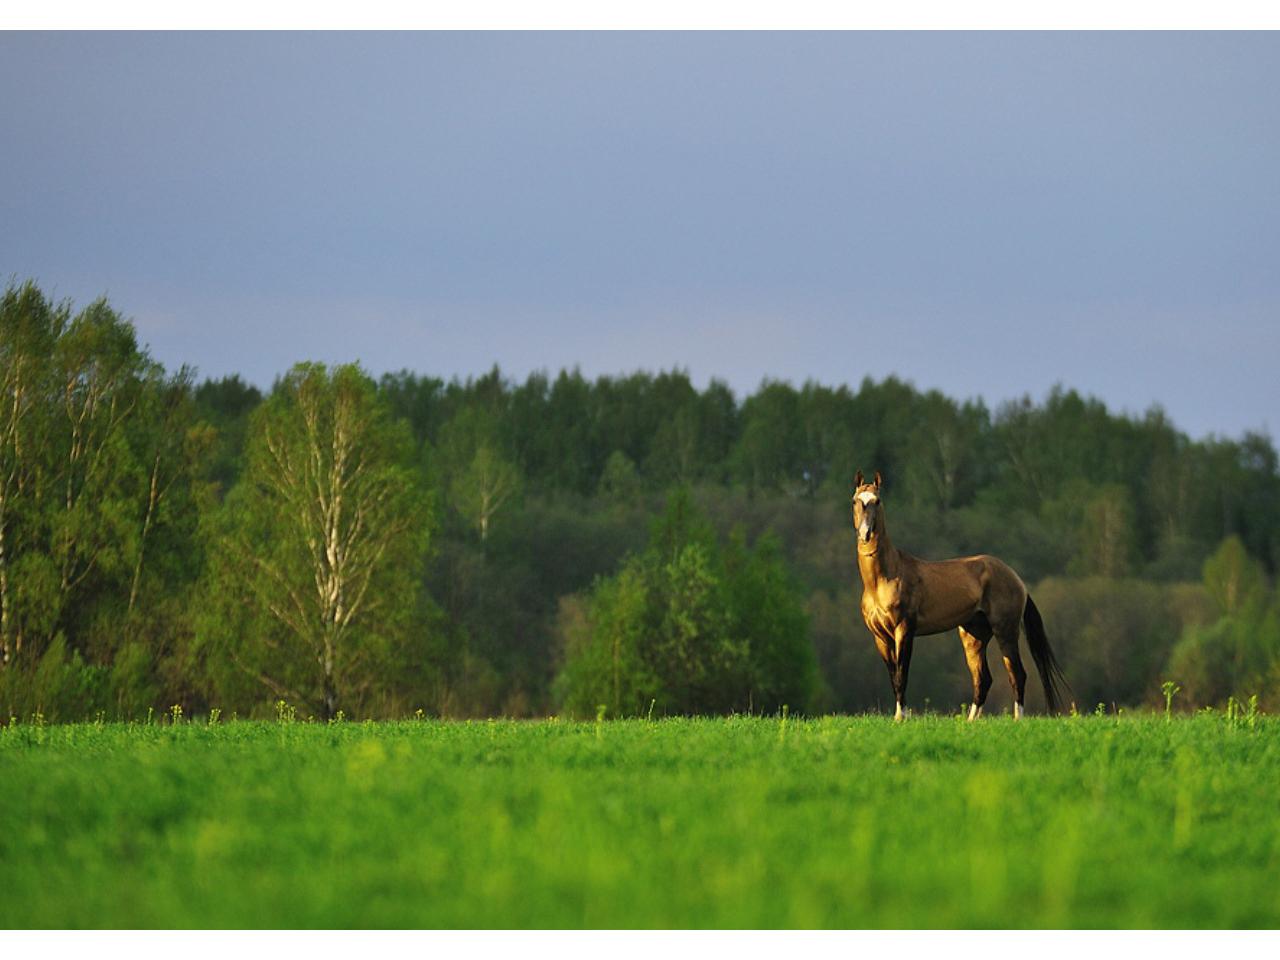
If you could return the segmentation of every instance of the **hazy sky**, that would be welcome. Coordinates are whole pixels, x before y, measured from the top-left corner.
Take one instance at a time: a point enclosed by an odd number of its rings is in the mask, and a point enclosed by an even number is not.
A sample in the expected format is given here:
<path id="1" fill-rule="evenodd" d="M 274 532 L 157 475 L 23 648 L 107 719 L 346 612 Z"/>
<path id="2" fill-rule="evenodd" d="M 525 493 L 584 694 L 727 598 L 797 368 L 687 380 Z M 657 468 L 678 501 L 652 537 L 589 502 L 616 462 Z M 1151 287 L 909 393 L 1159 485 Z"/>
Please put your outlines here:
<path id="1" fill-rule="evenodd" d="M 766 376 L 837 384 L 896 373 L 922 387 L 997 402 L 1063 382 L 1133 413 L 1159 402 L 1192 435 L 1280 426 L 1280 36 L 1273 34 L 57 34 L 0 33 L 0 277 L 30 278 L 79 304 L 105 292 L 165 364 L 193 363 L 206 376 L 237 372 L 264 386 L 297 359 L 359 360 L 374 373 L 403 367 L 443 376 L 479 374 L 496 362 L 511 376 L 577 365 L 588 375 L 683 367 L 700 383 L 719 376 L 743 396 Z"/>

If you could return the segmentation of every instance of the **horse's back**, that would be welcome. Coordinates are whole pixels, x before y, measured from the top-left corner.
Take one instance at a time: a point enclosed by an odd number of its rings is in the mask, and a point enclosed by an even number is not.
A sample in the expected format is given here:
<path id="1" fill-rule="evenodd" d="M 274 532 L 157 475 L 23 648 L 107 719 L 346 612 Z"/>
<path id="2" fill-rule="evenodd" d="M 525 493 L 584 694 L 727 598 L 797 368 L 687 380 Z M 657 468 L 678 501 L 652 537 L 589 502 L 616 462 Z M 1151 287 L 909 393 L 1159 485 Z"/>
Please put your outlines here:
<path id="1" fill-rule="evenodd" d="M 1027 590 L 1018 574 L 1005 562 L 996 557 L 984 554 L 937 561 L 918 561 L 918 573 L 923 591 L 918 614 L 921 633 L 942 632 L 967 623 L 976 613 L 983 613 L 994 622 L 1020 618 Z"/>

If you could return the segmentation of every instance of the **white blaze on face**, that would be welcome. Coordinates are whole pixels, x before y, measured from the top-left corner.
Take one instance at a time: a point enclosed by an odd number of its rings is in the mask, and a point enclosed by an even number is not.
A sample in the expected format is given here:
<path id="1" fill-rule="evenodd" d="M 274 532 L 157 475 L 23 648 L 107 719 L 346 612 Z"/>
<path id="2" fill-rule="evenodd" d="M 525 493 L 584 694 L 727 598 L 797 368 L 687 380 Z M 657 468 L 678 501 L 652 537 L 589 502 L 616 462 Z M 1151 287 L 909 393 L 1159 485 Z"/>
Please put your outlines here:
<path id="1" fill-rule="evenodd" d="M 857 494 L 857 498 L 864 506 L 864 513 L 862 521 L 859 527 L 859 535 L 864 542 L 869 540 L 870 535 L 873 531 L 872 523 L 865 509 L 874 504 L 878 504 L 878 497 L 873 491 L 863 491 Z"/>

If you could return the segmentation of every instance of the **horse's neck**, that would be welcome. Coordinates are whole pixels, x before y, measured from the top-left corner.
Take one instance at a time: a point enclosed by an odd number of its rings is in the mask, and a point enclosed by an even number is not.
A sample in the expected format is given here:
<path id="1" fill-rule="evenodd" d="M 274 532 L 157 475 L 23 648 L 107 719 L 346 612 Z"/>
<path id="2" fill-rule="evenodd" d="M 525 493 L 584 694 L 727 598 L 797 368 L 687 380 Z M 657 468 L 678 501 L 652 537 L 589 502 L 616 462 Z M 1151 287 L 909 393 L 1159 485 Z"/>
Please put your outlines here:
<path id="1" fill-rule="evenodd" d="M 865 587 L 872 587 L 883 580 L 896 578 L 899 573 L 900 559 L 897 549 L 891 544 L 886 531 L 877 536 L 876 551 L 864 553 L 859 546 L 858 555 L 858 563 L 863 582 Z"/>

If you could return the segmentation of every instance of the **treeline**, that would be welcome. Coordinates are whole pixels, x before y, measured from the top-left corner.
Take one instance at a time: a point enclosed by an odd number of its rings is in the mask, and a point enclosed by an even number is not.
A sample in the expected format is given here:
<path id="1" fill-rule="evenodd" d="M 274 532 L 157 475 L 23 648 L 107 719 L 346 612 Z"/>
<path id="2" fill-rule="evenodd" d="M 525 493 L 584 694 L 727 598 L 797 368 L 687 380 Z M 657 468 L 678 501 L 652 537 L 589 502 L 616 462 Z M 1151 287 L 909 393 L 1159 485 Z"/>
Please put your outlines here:
<path id="1" fill-rule="evenodd" d="M 741 402 L 719 381 L 699 390 L 682 371 L 589 379 L 574 370 L 512 382 L 497 371 L 465 381 L 299 364 L 265 394 L 235 377 L 197 383 L 189 369 L 166 373 L 137 343 L 133 329 L 103 300 L 76 311 L 29 284 L 10 284 L 0 303 L 0 707 L 7 716 L 132 717 L 180 704 L 186 713 L 269 714 L 281 699 L 309 716 L 387 716 L 423 712 L 454 716 L 774 710 L 875 709 L 888 701 L 888 684 L 860 620 L 848 506 L 848 480 L 858 468 L 882 470 L 894 543 L 928 558 L 989 551 L 1009 561 L 1032 587 L 1082 708 L 1153 701 L 1164 678 L 1181 682 L 1184 702 L 1203 704 L 1256 693 L 1273 703 L 1280 674 L 1280 607 L 1273 585 L 1280 553 L 1280 471 L 1268 436 L 1190 441 L 1157 410 L 1129 418 L 1064 388 L 992 410 L 888 378 L 851 388 L 767 382 Z M 918 643 L 911 699 L 952 710 L 969 686 L 958 642 L 939 637 Z"/>

